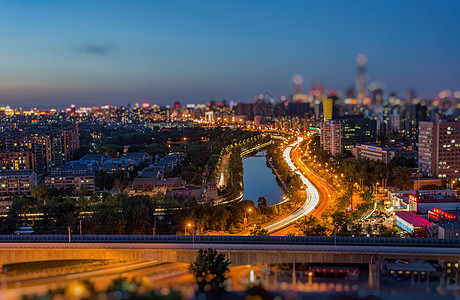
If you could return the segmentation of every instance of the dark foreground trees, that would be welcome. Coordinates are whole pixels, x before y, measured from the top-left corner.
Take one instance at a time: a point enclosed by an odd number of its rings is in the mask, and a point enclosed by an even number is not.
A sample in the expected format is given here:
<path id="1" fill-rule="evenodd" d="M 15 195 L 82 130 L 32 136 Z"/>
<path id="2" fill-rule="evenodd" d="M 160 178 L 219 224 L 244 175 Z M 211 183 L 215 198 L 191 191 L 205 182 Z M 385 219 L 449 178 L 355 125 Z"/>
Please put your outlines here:
<path id="1" fill-rule="evenodd" d="M 230 262 L 223 253 L 218 253 L 217 250 L 209 248 L 208 250 L 199 249 L 199 253 L 194 262 L 190 265 L 189 270 L 195 277 L 200 291 L 207 292 L 224 292 L 224 283 L 227 278 L 227 273 L 229 269 Z"/>

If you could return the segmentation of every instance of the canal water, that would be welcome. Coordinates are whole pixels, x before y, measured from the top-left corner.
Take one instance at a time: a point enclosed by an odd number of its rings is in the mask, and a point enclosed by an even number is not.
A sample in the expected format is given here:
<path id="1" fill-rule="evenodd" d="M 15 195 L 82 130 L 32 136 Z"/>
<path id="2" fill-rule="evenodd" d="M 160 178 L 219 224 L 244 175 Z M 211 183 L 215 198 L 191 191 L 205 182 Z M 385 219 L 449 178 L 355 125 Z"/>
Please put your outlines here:
<path id="1" fill-rule="evenodd" d="M 253 200 L 257 204 L 257 199 L 260 197 L 264 197 L 267 199 L 268 205 L 273 205 L 281 201 L 283 194 L 283 192 L 276 181 L 276 175 L 272 173 L 272 169 L 268 167 L 266 162 L 265 151 L 261 151 L 255 156 L 243 158 L 243 166 L 244 172 L 243 176 L 244 190 L 243 200 Z"/>

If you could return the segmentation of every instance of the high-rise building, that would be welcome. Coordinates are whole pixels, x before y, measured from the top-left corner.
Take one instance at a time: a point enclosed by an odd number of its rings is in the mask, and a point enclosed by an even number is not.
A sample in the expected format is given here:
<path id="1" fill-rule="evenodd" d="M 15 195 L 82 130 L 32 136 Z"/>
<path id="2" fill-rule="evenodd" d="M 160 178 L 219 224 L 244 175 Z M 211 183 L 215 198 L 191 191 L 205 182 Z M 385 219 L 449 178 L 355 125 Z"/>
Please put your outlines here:
<path id="1" fill-rule="evenodd" d="M 356 87 L 357 97 L 360 104 L 364 101 L 363 100 L 367 95 L 367 91 L 366 87 L 367 79 L 366 68 L 367 60 L 367 56 L 363 54 L 359 54 L 356 58 L 356 62 L 358 67 L 358 73 L 356 79 Z"/>
<path id="2" fill-rule="evenodd" d="M 401 116 L 401 137 L 405 140 L 410 142 L 415 145 L 418 139 L 419 121 L 427 121 L 427 107 L 419 104 L 413 104 L 411 105 L 407 105 L 404 111 Z"/>
<path id="3" fill-rule="evenodd" d="M 54 168 L 61 166 L 72 159 L 72 156 L 75 150 L 79 149 L 79 133 L 77 127 L 70 126 L 61 130 L 54 130 L 42 131 L 37 133 L 25 132 L 16 135 L 8 134 L 0 136 L 0 152 L 4 153 L 25 152 L 30 153 L 33 157 L 34 161 L 33 166 L 36 173 L 40 175 L 50 171 Z"/>
<path id="4" fill-rule="evenodd" d="M 427 122 L 425 121 L 419 122 L 419 151 L 418 155 L 419 161 L 419 168 L 423 171 L 434 177 L 449 180 L 460 180 L 460 122 L 449 122 L 443 120 L 436 122 Z"/>
<path id="5" fill-rule="evenodd" d="M 323 104 L 323 116 L 325 123 L 327 120 L 331 120 L 333 115 L 333 108 L 334 100 L 330 97 L 328 97 L 324 99 Z"/>
<path id="6" fill-rule="evenodd" d="M 326 122 L 321 122 L 320 126 L 321 132 L 320 139 L 321 145 L 325 151 L 327 151 L 330 155 L 335 156 L 339 154 L 343 153 L 342 140 L 343 137 L 342 132 L 342 125 L 336 121 L 332 120 Z"/>
<path id="7" fill-rule="evenodd" d="M 0 153 L 0 170 L 34 170 L 34 158 L 32 153 L 28 152 L 8 152 L 4 153 Z"/>
<path id="8" fill-rule="evenodd" d="M 342 125 L 342 143 L 344 151 L 351 151 L 351 147 L 363 143 L 375 143 L 377 138 L 377 124 L 375 120 L 368 119 L 361 115 L 357 115 L 355 116 L 348 116 L 345 118 L 337 118 L 336 121 Z"/>
<path id="9" fill-rule="evenodd" d="M 351 147 L 362 143 L 376 143 L 376 121 L 364 118 L 363 116 L 349 116 L 346 118 L 339 118 L 326 121 L 328 122 L 321 123 L 321 144 L 324 150 L 334 156 L 345 151 L 351 151 Z"/>
<path id="10" fill-rule="evenodd" d="M 332 119 L 337 116 L 336 107 L 336 103 L 338 99 L 338 98 L 335 93 L 336 92 L 331 91 L 328 97 L 323 99 L 323 118 L 325 122 Z"/>

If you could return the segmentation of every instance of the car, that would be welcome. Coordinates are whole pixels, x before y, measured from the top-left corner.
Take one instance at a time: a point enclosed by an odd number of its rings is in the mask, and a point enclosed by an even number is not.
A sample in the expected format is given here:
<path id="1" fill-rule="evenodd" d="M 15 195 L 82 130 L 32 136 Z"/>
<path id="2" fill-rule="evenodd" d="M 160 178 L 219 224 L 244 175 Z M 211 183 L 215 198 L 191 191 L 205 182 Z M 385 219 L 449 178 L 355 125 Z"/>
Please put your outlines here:
<path id="1" fill-rule="evenodd" d="M 25 234 L 30 234 L 34 233 L 34 231 L 33 227 L 29 226 L 22 226 L 18 228 L 14 233 L 18 235 Z"/>

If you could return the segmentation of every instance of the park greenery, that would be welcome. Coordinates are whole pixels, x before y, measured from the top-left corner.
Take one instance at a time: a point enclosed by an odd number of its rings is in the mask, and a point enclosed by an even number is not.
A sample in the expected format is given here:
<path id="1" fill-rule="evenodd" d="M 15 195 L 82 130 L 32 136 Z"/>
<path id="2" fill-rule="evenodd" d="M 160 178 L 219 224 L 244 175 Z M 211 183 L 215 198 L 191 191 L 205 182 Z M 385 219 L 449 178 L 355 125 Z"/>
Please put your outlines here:
<path id="1" fill-rule="evenodd" d="M 153 157 L 162 157 L 169 153 L 181 153 L 185 155 L 181 163 L 172 170 L 166 172 L 164 177 L 181 177 L 191 184 L 201 185 L 204 172 L 208 180 L 215 180 L 217 175 L 217 166 L 220 161 L 223 152 L 242 146 L 242 142 L 249 141 L 259 133 L 245 130 L 219 127 L 213 128 L 198 127 L 142 129 L 112 128 L 96 127 L 95 131 L 100 133 L 101 138 L 93 138 L 87 133 L 83 131 L 81 135 L 87 137 L 82 140 L 81 146 L 74 154 L 74 159 L 79 159 L 89 153 L 105 153 L 112 157 L 119 157 L 124 151 L 125 147 L 128 147 L 128 152 L 144 152 Z M 132 178 L 137 176 L 138 171 L 146 165 L 139 165 L 129 172 L 110 174 L 99 172 L 96 177 L 96 186 L 101 190 L 109 190 L 114 187 L 118 192 L 127 186 L 127 178 Z"/>
<path id="2" fill-rule="evenodd" d="M 81 225 L 82 234 L 134 234 L 139 235 L 164 234 L 206 234 L 219 232 L 232 233 L 238 233 L 249 230 L 249 226 L 265 224 L 272 215 L 280 213 L 281 209 L 275 206 L 270 208 L 262 199 L 257 208 L 253 201 L 243 201 L 217 205 L 211 203 L 199 204 L 195 199 L 174 199 L 161 194 L 157 194 L 152 196 L 144 195 L 129 196 L 123 192 L 115 195 L 105 192 L 98 196 L 72 197 L 47 193 L 46 187 L 40 187 L 33 197 L 17 197 L 12 199 L 12 206 L 9 211 L 0 217 L 0 234 L 11 234 L 21 226 L 33 226 L 35 234 L 67 234 L 69 226 L 73 234 L 79 234 Z M 243 224 L 245 212 L 249 212 L 249 207 L 251 211 L 248 215 L 249 224 L 246 228 Z"/>

